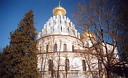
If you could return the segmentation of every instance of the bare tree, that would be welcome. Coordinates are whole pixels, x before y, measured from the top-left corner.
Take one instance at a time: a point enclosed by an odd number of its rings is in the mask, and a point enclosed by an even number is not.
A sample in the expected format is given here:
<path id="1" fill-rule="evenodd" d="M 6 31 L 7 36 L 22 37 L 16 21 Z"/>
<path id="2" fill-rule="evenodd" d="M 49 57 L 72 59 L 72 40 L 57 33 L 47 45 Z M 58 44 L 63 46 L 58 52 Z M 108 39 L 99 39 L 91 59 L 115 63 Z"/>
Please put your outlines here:
<path id="1" fill-rule="evenodd" d="M 81 30 L 82 30 L 81 28 L 85 29 L 86 33 L 87 31 L 89 35 L 90 31 L 91 32 L 95 33 L 96 37 L 97 38 L 91 38 L 93 37 L 89 36 L 90 40 L 93 45 L 95 52 L 93 53 L 92 54 L 96 56 L 98 60 L 100 65 L 103 65 L 104 68 L 106 73 L 106 78 L 111 78 L 113 76 L 111 70 L 120 62 L 117 58 L 117 49 L 118 43 L 117 45 L 119 35 L 118 34 L 118 29 L 117 22 L 118 19 L 116 15 L 116 10 L 115 12 L 116 5 L 112 5 L 115 3 L 111 3 L 114 1 L 108 0 L 90 0 L 89 5 L 86 5 L 86 3 L 84 1 L 76 5 L 76 10 L 74 14 L 74 16 L 77 22 L 80 29 Z M 99 67 L 99 73 L 102 72 Z M 102 76 L 98 76 L 101 78 L 102 78 Z M 96 43 L 94 42 L 95 40 L 96 42 Z M 99 75 L 101 75 L 100 73 Z"/>
<path id="2" fill-rule="evenodd" d="M 126 0 L 118 0 L 118 3 L 115 3 L 120 7 L 116 8 L 117 10 L 117 14 L 116 14 L 118 18 L 118 31 L 119 37 L 122 37 L 118 39 L 120 40 L 118 40 L 119 42 L 119 50 L 121 54 L 122 58 L 121 56 L 121 59 L 126 61 L 127 63 L 128 61 L 128 57 L 127 59 L 128 55 L 128 51 L 127 53 L 128 49 L 128 43 L 127 45 L 128 34 L 128 23 L 127 25 L 128 19 L 128 7 L 127 9 L 128 1 Z"/>

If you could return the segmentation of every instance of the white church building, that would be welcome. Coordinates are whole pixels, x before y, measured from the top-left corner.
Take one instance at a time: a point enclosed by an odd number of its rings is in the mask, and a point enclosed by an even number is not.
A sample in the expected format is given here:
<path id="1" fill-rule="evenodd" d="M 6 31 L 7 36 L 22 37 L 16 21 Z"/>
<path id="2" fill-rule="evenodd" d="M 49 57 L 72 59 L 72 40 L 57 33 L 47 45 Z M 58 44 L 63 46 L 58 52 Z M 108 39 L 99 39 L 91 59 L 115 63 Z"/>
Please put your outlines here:
<path id="1" fill-rule="evenodd" d="M 101 69 L 103 65 L 102 64 L 99 66 L 99 62 L 100 63 L 97 58 L 98 57 L 94 55 L 96 51 L 94 51 L 96 50 L 92 47 L 97 44 L 96 36 L 94 33 L 90 32 L 85 32 L 81 34 L 76 30 L 75 26 L 67 16 L 66 18 L 66 11 L 63 7 L 59 5 L 59 6 L 53 9 L 53 16 L 44 24 L 44 28 L 42 30 L 39 34 L 38 45 L 37 43 L 38 53 L 38 68 L 41 74 L 41 78 L 100 78 L 96 75 L 99 74 L 99 67 L 100 67 Z M 110 49 L 111 51 L 112 45 L 108 44 L 107 44 L 108 49 Z M 103 52 L 104 51 L 104 47 L 102 47 Z M 116 48 L 114 52 L 116 55 Z M 101 71 L 104 72 L 104 70 Z M 103 42 L 102 44 L 104 45 Z"/>

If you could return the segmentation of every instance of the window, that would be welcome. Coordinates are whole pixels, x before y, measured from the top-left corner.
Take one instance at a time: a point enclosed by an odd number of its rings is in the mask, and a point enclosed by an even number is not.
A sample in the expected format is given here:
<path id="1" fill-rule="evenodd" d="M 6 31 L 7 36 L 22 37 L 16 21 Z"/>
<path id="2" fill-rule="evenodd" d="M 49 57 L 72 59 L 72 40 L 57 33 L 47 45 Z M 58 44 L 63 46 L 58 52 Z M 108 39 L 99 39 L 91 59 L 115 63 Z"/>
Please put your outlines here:
<path id="1" fill-rule="evenodd" d="M 57 44 L 55 44 L 54 47 L 54 52 L 57 52 Z"/>
<path id="2" fill-rule="evenodd" d="M 70 28 L 71 27 L 71 23 L 69 23 Z"/>
<path id="3" fill-rule="evenodd" d="M 102 70 L 102 63 L 99 59 L 98 61 L 98 69 L 101 70 Z"/>
<path id="4" fill-rule="evenodd" d="M 40 54 L 42 49 L 41 45 L 40 44 L 39 50 L 40 48 Z"/>
<path id="5" fill-rule="evenodd" d="M 67 51 L 67 45 L 65 43 L 63 49 L 65 51 Z"/>
<path id="6" fill-rule="evenodd" d="M 52 71 L 53 69 L 53 60 L 50 59 L 48 62 L 49 65 L 49 69 L 47 70 Z"/>
<path id="7" fill-rule="evenodd" d="M 72 50 L 74 53 L 74 46 L 72 44 Z"/>
<path id="8" fill-rule="evenodd" d="M 85 60 L 82 60 L 83 70 L 84 71 L 86 71 L 86 65 Z"/>
<path id="9" fill-rule="evenodd" d="M 70 30 L 68 26 L 68 33 L 70 33 Z"/>
<path id="10" fill-rule="evenodd" d="M 53 28 L 53 33 L 54 31 L 54 26 Z"/>
<path id="11" fill-rule="evenodd" d="M 61 27 L 61 33 L 62 31 L 62 25 Z"/>
<path id="12" fill-rule="evenodd" d="M 60 23 L 61 25 L 61 21 L 60 19 Z"/>
<path id="13" fill-rule="evenodd" d="M 66 59 L 65 62 L 65 70 L 68 71 L 70 69 L 69 64 L 69 59 Z"/>
<path id="14" fill-rule="evenodd" d="M 48 52 L 49 45 L 47 45 L 46 48 L 46 52 Z"/>

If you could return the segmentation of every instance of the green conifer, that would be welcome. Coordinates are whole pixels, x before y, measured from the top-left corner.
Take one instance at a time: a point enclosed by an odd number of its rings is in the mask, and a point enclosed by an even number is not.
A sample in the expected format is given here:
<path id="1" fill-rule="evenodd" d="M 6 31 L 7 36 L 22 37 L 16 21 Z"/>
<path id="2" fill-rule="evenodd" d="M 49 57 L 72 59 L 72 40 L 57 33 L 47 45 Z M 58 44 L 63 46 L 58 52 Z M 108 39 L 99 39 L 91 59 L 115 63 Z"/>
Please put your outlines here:
<path id="1" fill-rule="evenodd" d="M 34 16 L 32 11 L 31 10 L 27 13 L 26 13 L 24 17 L 19 24 L 17 29 L 9 35 L 11 36 L 10 45 L 5 48 L 3 54 L 1 58 L 3 60 L 0 66 L 4 68 L 0 68 L 0 72 L 2 69 L 2 73 L 1 71 L 0 74 L 1 78 L 38 78 L 39 76 L 37 68 L 37 55 L 36 50 L 37 52 L 36 45 L 37 41 L 36 40 L 36 34 L 37 36 L 36 30 L 34 26 Z"/>

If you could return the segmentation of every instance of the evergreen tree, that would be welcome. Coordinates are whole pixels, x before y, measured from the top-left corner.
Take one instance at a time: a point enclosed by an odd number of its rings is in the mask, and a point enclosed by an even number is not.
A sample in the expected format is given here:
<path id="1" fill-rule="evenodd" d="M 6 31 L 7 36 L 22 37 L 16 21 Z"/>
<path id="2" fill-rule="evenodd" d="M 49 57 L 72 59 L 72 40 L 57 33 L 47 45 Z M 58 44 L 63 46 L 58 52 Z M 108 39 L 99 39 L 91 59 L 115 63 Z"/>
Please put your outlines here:
<path id="1" fill-rule="evenodd" d="M 36 34 L 37 36 L 36 30 L 34 26 L 34 18 L 33 18 L 34 16 L 32 11 L 31 10 L 27 13 L 26 13 L 24 17 L 19 24 L 17 29 L 9 35 L 11 36 L 10 45 L 5 48 L 3 54 L 1 58 L 3 60 L 0 66 L 1 69 L 0 70 L 1 71 L 0 74 L 1 78 L 38 78 L 39 76 L 37 68 L 37 55 L 36 50 L 37 52 L 36 45 L 37 41 L 36 40 Z"/>

